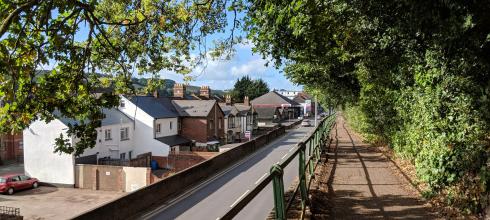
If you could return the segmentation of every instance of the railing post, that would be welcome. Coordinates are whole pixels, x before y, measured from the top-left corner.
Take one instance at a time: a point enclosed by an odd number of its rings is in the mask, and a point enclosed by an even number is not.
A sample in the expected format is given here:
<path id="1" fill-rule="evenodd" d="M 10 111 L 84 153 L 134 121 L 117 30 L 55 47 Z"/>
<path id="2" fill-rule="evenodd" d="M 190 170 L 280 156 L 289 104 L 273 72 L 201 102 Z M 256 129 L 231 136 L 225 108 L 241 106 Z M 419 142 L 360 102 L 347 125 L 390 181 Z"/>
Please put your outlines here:
<path id="1" fill-rule="evenodd" d="M 305 143 L 301 142 L 300 144 L 299 161 L 299 169 L 300 185 L 301 207 L 303 211 L 306 207 L 308 196 L 308 192 L 306 184 L 306 175 L 305 164 L 306 166 L 305 159 L 305 153 L 306 147 Z"/>
<path id="2" fill-rule="evenodd" d="M 270 172 L 272 176 L 273 184 L 274 201 L 275 205 L 275 215 L 276 219 L 282 220 L 286 219 L 285 203 L 284 194 L 283 172 L 283 170 L 278 164 L 274 164 L 271 168 Z"/>

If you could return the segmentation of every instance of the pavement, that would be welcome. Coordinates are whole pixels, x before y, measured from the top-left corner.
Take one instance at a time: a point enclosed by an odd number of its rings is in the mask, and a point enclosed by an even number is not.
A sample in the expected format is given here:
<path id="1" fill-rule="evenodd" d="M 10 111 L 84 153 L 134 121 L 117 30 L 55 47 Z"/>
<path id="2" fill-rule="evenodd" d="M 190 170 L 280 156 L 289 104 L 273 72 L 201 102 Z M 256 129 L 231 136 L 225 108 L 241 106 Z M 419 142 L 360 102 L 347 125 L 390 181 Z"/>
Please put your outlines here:
<path id="1" fill-rule="evenodd" d="M 185 193 L 174 201 L 147 213 L 142 219 L 198 219 L 203 220 L 210 219 L 214 220 L 222 216 L 228 208 L 236 202 L 249 190 L 254 188 L 256 183 L 264 177 L 269 171 L 272 165 L 286 158 L 291 149 L 314 128 L 310 127 L 300 127 L 300 128 L 288 130 L 286 134 L 241 161 L 223 173 L 210 177 L 207 181 L 195 188 Z M 272 186 L 270 183 L 262 192 L 257 195 L 255 199 L 238 214 L 234 219 L 266 219 L 273 208 L 273 197 Z M 298 159 L 295 158 L 284 171 L 284 185 L 287 190 L 297 177 L 298 171 Z"/>
<path id="2" fill-rule="evenodd" d="M 364 143 L 360 138 L 350 131 L 342 117 L 338 117 L 336 126 L 331 135 L 334 140 L 328 163 L 329 170 L 321 173 L 325 175 L 320 178 L 321 188 L 320 192 L 314 192 L 313 197 L 313 209 L 316 213 L 315 219 L 437 219 L 436 215 L 421 197 L 419 192 L 410 184 L 409 179 L 404 177 L 402 171 L 398 170 L 391 161 L 369 144 Z M 323 213 L 318 213 L 318 208 L 323 205 L 324 207 Z"/>
<path id="3" fill-rule="evenodd" d="M 46 220 L 69 219 L 74 217 L 83 212 L 124 195 L 126 193 L 120 192 L 87 190 L 83 189 L 67 188 L 47 187 L 42 186 L 36 189 L 31 189 L 17 192 L 13 195 L 0 195 L 0 206 L 15 207 L 20 209 L 20 213 L 24 218 L 26 220 Z"/>

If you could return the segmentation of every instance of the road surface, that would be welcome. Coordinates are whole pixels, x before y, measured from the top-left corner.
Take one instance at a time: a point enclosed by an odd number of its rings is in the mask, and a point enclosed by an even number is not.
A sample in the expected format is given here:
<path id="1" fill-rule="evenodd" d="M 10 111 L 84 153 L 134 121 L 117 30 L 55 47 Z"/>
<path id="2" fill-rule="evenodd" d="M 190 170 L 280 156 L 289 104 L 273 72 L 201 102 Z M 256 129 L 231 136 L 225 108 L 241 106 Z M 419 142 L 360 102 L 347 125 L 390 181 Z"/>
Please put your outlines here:
<path id="1" fill-rule="evenodd" d="M 269 171 L 271 166 L 289 155 L 292 148 L 314 128 L 311 127 L 301 127 L 296 129 L 288 130 L 285 135 L 264 147 L 248 157 L 240 161 L 230 168 L 212 177 L 200 185 L 192 189 L 173 201 L 146 214 L 142 219 L 184 219 L 215 220 L 223 215 L 228 208 L 238 201 L 240 197 L 253 188 Z M 237 215 L 234 219 L 265 219 L 273 208 L 273 199 L 272 184 L 269 184 L 256 198 Z M 294 181 L 298 175 L 298 158 L 295 158 L 284 171 L 284 184 L 286 190 Z"/>

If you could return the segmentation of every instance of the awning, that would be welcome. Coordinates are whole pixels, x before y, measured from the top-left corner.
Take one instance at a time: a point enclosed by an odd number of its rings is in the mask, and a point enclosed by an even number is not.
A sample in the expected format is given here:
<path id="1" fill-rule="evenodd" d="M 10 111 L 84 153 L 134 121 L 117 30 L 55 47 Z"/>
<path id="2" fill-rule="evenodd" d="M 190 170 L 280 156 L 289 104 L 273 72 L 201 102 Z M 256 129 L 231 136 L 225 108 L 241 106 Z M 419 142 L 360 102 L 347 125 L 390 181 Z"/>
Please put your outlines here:
<path id="1" fill-rule="evenodd" d="M 182 145 L 186 145 L 191 143 L 191 140 L 185 138 L 179 135 L 172 135 L 174 136 L 169 136 L 156 138 L 156 140 L 157 140 L 170 146 Z"/>

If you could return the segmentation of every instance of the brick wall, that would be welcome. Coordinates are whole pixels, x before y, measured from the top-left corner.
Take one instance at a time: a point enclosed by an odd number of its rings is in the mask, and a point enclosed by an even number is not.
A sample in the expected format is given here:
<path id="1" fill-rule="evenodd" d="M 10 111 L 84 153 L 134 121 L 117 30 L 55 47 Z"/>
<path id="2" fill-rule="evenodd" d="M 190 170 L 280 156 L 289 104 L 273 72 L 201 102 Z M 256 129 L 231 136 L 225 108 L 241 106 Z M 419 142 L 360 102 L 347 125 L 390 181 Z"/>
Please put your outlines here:
<path id="1" fill-rule="evenodd" d="M 162 204 L 177 197 L 189 187 L 202 181 L 210 176 L 219 172 L 233 164 L 238 160 L 243 158 L 251 154 L 262 147 L 260 144 L 253 140 L 241 144 L 227 151 L 220 153 L 208 160 L 206 160 L 181 172 L 175 173 L 175 175 L 165 178 L 158 182 L 150 185 L 141 189 L 81 214 L 73 219 L 130 219 L 135 218 L 150 206 L 157 204 Z M 283 134 L 285 130 L 282 128 L 276 131 L 274 135 L 278 136 Z M 265 137 L 267 141 L 264 145 L 273 140 Z"/>
<path id="2" fill-rule="evenodd" d="M 181 123 L 182 128 L 180 134 L 181 135 L 189 139 L 194 140 L 198 142 L 205 143 L 209 141 L 209 140 L 213 140 L 215 136 L 220 140 L 224 139 L 225 136 L 224 131 L 224 116 L 223 112 L 219 109 L 217 103 L 211 110 L 210 114 L 206 117 L 183 117 Z M 210 126 L 211 119 L 213 122 L 213 126 Z M 221 128 L 219 127 L 221 123 Z"/>
<path id="3" fill-rule="evenodd" d="M 218 152 L 181 152 L 178 154 L 171 154 L 167 157 L 153 156 L 152 159 L 156 161 L 161 168 L 166 168 L 170 169 L 170 172 L 178 172 L 188 168 L 208 159 L 209 159 L 218 154 Z"/>
<path id="4" fill-rule="evenodd" d="M 206 118 L 184 117 L 181 124 L 182 128 L 181 131 L 181 135 L 189 139 L 204 143 L 207 142 L 207 131 L 208 123 Z"/>

